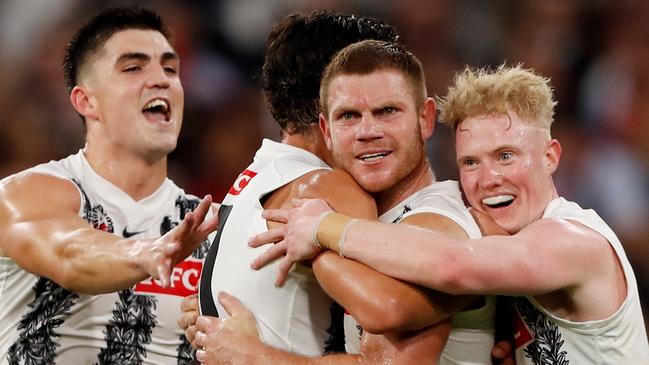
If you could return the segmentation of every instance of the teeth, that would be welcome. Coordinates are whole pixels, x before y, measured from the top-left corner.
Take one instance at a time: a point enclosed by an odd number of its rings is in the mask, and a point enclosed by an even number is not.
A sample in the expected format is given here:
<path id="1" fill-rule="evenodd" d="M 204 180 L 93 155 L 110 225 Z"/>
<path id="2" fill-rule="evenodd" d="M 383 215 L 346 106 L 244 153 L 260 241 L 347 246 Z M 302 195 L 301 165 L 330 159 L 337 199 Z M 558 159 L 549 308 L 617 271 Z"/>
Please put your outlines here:
<path id="1" fill-rule="evenodd" d="M 364 161 L 375 161 L 383 157 L 388 154 L 385 152 L 378 152 L 380 153 L 368 154 L 359 156 L 359 158 L 363 160 Z"/>
<path id="2" fill-rule="evenodd" d="M 486 205 L 495 205 L 504 203 L 512 201 L 515 198 L 511 195 L 500 195 L 498 196 L 497 196 L 486 198 L 482 200 L 482 203 Z"/>
<path id="3" fill-rule="evenodd" d="M 162 108 L 164 113 L 168 113 L 167 112 L 169 108 L 168 105 L 166 101 L 162 99 L 154 99 L 148 103 L 144 106 L 143 110 L 146 110 L 158 107 Z"/>

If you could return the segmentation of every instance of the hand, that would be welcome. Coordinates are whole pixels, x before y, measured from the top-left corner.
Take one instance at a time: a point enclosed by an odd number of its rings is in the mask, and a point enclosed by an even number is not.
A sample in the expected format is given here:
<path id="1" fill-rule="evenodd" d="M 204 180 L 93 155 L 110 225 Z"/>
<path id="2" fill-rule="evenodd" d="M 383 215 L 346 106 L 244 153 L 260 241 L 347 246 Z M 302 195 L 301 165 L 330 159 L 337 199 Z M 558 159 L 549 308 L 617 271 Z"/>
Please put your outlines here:
<path id="1" fill-rule="evenodd" d="M 147 240 L 138 241 L 132 251 L 140 267 L 153 278 L 161 281 L 164 288 L 168 288 L 170 284 L 170 277 L 173 267 L 187 257 L 203 243 L 209 234 L 216 230 L 218 223 L 217 213 L 206 220 L 205 218 L 211 206 L 212 198 L 208 194 L 193 211 L 186 214 L 182 222 L 168 233 L 152 242 Z"/>
<path id="2" fill-rule="evenodd" d="M 185 336 L 191 344 L 194 340 L 197 329 L 196 328 L 196 322 L 199 315 L 198 294 L 194 294 L 184 298 L 181 302 L 180 306 L 181 312 L 181 316 L 178 318 L 177 323 L 181 329 L 183 329 L 185 333 Z"/>
<path id="3" fill-rule="evenodd" d="M 246 364 L 257 355 L 250 345 L 261 344 L 254 316 L 248 309 L 243 306 L 237 298 L 224 292 L 220 292 L 217 297 L 219 301 L 230 317 L 223 319 L 212 317 L 200 316 L 196 322 L 197 332 L 192 346 L 199 349 L 196 353 L 196 359 L 203 364 Z"/>
<path id="4" fill-rule="evenodd" d="M 318 220 L 324 212 L 331 211 L 331 207 L 322 199 L 294 199 L 293 204 L 297 207 L 292 209 L 269 209 L 264 211 L 262 217 L 268 220 L 285 223 L 283 227 L 267 231 L 253 237 L 249 242 L 250 247 L 259 247 L 265 244 L 277 242 L 275 245 L 256 258 L 251 264 L 252 269 L 258 270 L 278 258 L 284 255 L 279 266 L 279 272 L 275 284 L 279 286 L 285 282 L 288 273 L 295 262 L 309 260 L 315 258 L 322 250 L 313 239 L 313 230 Z"/>
<path id="5" fill-rule="evenodd" d="M 492 361 L 494 365 L 515 365 L 515 361 L 513 351 L 513 347 L 511 341 L 503 340 L 496 343 L 491 351 Z"/>

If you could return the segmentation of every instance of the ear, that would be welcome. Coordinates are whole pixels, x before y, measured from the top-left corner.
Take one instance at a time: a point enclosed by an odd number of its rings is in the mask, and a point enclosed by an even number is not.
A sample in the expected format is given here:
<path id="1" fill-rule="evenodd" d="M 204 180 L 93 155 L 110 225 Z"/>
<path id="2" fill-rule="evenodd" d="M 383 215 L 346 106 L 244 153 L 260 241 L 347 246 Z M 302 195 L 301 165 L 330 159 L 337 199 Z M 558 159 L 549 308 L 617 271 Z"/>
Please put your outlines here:
<path id="1" fill-rule="evenodd" d="M 435 128 L 436 108 L 435 102 L 433 98 L 427 97 L 423 105 L 420 110 L 419 120 L 422 137 L 423 141 L 427 139 L 433 134 Z"/>
<path id="2" fill-rule="evenodd" d="M 97 107 L 91 95 L 90 90 L 83 86 L 76 85 L 72 90 L 70 94 L 70 99 L 71 103 L 75 110 L 87 120 L 92 119 L 98 119 Z"/>
<path id="3" fill-rule="evenodd" d="M 333 147 L 331 135 L 331 132 L 329 124 L 326 118 L 323 113 L 319 113 L 319 125 L 324 137 L 325 142 L 328 149 L 329 150 L 331 151 Z"/>
<path id="4" fill-rule="evenodd" d="M 560 143 L 555 139 L 551 139 L 547 144 L 545 154 L 545 161 L 546 167 L 552 175 L 556 171 L 559 165 L 560 158 L 562 150 Z"/>

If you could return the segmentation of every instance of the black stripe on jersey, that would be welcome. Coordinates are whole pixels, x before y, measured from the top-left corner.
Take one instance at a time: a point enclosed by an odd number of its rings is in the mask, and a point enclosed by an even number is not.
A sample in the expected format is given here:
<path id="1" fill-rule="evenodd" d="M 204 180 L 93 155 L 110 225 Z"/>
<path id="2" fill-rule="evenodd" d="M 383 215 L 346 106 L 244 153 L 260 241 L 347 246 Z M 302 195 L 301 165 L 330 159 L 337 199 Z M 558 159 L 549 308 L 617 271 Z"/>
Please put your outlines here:
<path id="1" fill-rule="evenodd" d="M 194 365 L 199 363 L 194 360 L 194 353 L 193 349 L 183 333 L 180 338 L 181 344 L 177 348 L 178 355 L 177 356 L 177 365 Z"/>
<path id="2" fill-rule="evenodd" d="M 205 315 L 219 317 L 218 312 L 216 308 L 214 294 L 211 289 L 212 274 L 219 248 L 220 240 L 223 229 L 233 207 L 230 205 L 221 205 L 218 212 L 219 218 L 219 225 L 218 230 L 205 259 L 201 275 L 199 291 L 200 309 L 202 315 Z"/>
<path id="3" fill-rule="evenodd" d="M 157 323 L 155 312 L 156 304 L 156 297 L 135 294 L 131 288 L 119 292 L 119 299 L 113 312 L 113 316 L 106 328 L 105 333 L 106 347 L 102 348 L 98 356 L 99 364 L 141 364 L 146 356 L 146 350 L 145 346 L 151 342 L 151 334 Z"/>
<path id="4" fill-rule="evenodd" d="M 570 365 L 567 357 L 567 352 L 562 348 L 565 342 L 561 335 L 558 325 L 541 312 L 525 297 L 515 297 L 514 302 L 516 310 L 531 332 L 533 336 L 533 340 L 524 347 L 525 358 L 531 359 L 532 363 L 537 364 Z"/>
<path id="5" fill-rule="evenodd" d="M 75 303 L 79 296 L 61 287 L 49 279 L 40 276 L 33 289 L 35 293 L 35 300 L 28 305 L 29 309 L 22 318 L 18 327 L 19 333 L 18 339 L 8 350 L 8 364 L 55 364 L 56 349 L 59 345 L 54 341 L 59 335 L 55 331 L 64 321 L 69 314 L 69 310 Z"/>
<path id="6" fill-rule="evenodd" d="M 331 323 L 327 331 L 329 338 L 325 341 L 324 354 L 339 353 L 344 353 L 345 351 L 344 315 L 344 309 L 336 302 L 332 302 L 330 307 Z"/>

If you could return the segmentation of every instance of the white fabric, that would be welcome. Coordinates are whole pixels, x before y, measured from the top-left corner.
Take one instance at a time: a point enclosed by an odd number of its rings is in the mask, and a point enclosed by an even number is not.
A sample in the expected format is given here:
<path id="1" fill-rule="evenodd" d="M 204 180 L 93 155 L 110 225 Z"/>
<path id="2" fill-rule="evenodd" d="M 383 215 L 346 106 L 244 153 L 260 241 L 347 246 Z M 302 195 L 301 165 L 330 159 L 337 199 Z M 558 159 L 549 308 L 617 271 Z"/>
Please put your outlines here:
<path id="1" fill-rule="evenodd" d="M 189 350 L 182 331 L 176 323 L 182 297 L 195 292 L 202 264 L 198 258 L 190 258 L 176 267 L 172 278 L 173 288 L 166 290 L 149 279 L 135 286 L 135 296 L 131 290 L 101 295 L 79 295 L 68 292 L 46 279 L 42 279 L 21 269 L 14 261 L 8 258 L 0 258 L 0 364 L 33 362 L 29 363 L 92 364 L 100 362 L 98 356 L 102 351 L 103 363 L 133 363 L 154 364 L 188 363 L 177 359 L 180 350 L 186 357 Z M 121 235 L 125 230 L 142 239 L 157 237 L 180 222 L 180 215 L 196 206 L 198 199 L 188 195 L 167 178 L 157 191 L 141 201 L 134 201 L 128 195 L 94 172 L 81 151 L 64 159 L 40 165 L 25 171 L 47 174 L 70 180 L 79 189 L 81 200 L 79 215 L 89 221 L 95 228 Z M 107 343 L 107 337 L 124 345 L 123 351 L 114 351 Z M 207 251 L 208 241 L 193 256 L 200 257 Z M 36 300 L 42 306 L 36 311 L 29 307 Z M 48 343 L 55 346 L 55 352 L 46 350 Z M 136 353 L 138 342 L 142 345 L 141 354 Z M 13 359 L 9 362 L 8 353 L 12 353 Z M 44 358 L 35 361 L 31 356 Z M 9 348 L 18 343 L 13 352 Z M 24 317 L 30 312 L 34 317 Z M 126 328 L 121 324 L 134 325 Z M 48 334 L 47 328 L 54 332 Z"/>
<path id="2" fill-rule="evenodd" d="M 517 317 L 516 350 L 517 364 L 590 364 L 594 365 L 615 364 L 649 364 L 649 348 L 634 274 L 620 242 L 614 233 L 593 210 L 585 210 L 575 203 L 562 198 L 558 198 L 548 203 L 542 219 L 564 219 L 579 223 L 602 235 L 610 243 L 622 265 L 627 284 L 627 297 L 618 310 L 606 319 L 584 322 L 574 322 L 554 316 L 544 308 L 532 297 L 521 297 L 516 300 Z"/>
<path id="3" fill-rule="evenodd" d="M 495 297 L 487 296 L 482 307 L 459 312 L 452 317 L 452 329 L 447 343 L 441 356 L 440 365 L 457 365 L 491 364 L 490 353 L 494 343 L 494 331 Z M 379 217 L 380 221 L 388 223 L 396 223 L 409 216 L 420 213 L 438 214 L 449 218 L 461 227 L 471 239 L 481 237 L 481 233 L 479 228 L 463 203 L 457 181 L 444 181 L 434 183 L 407 198 Z M 360 345 L 360 335 L 362 331 L 352 316 L 345 314 L 346 349 L 350 353 L 359 353 Z"/>
<path id="4" fill-rule="evenodd" d="M 311 269 L 298 264 L 282 287 L 275 287 L 273 283 L 278 272 L 279 260 L 258 271 L 250 269 L 250 262 L 266 250 L 267 246 L 254 249 L 247 246 L 249 237 L 267 230 L 266 221 L 260 217 L 263 209 L 260 200 L 277 189 L 312 171 L 330 168 L 316 156 L 302 149 L 268 140 L 264 140 L 253 161 L 239 177 L 222 204 L 232 207 L 222 230 L 218 246 L 214 245 L 213 249 L 218 249 L 213 271 L 203 276 L 211 275 L 211 292 L 214 298 L 219 291 L 226 291 L 238 297 L 245 306 L 255 314 L 262 340 L 271 346 L 304 355 L 317 356 L 324 353 L 331 336 L 327 331 L 332 325 L 331 309 L 333 302 L 319 286 Z M 216 308 L 221 318 L 228 315 L 217 301 Z"/>

